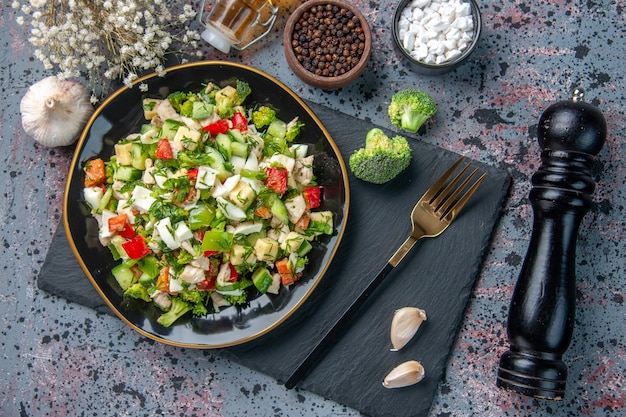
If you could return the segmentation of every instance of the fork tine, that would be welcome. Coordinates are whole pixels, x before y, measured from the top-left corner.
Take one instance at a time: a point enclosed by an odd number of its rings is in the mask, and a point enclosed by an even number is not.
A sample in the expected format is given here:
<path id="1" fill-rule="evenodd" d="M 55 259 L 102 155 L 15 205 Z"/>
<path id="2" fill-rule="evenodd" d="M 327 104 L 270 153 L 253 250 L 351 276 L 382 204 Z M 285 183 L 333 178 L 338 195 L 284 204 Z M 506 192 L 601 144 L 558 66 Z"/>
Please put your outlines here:
<path id="1" fill-rule="evenodd" d="M 461 192 L 467 185 L 474 175 L 478 172 L 478 168 L 476 168 L 466 176 L 465 176 L 466 172 L 470 167 L 471 163 L 463 168 L 454 179 L 449 182 L 446 187 L 434 201 L 431 205 L 436 213 L 442 213 L 446 211 L 448 207 L 450 207 Z M 464 176 L 466 177 L 460 185 L 457 185 L 461 180 Z"/>
<path id="2" fill-rule="evenodd" d="M 467 182 L 463 183 L 459 188 L 457 185 L 471 165 L 469 162 L 467 165 L 463 167 L 459 173 L 451 180 L 449 182 L 445 187 L 430 203 L 431 207 L 433 207 L 434 211 L 438 211 L 441 206 L 445 203 L 455 198 L 454 190 L 457 190 L 457 196 L 458 194 L 458 190 L 461 189 L 467 184 Z M 470 174 L 470 176 L 474 174 Z"/>
<path id="3" fill-rule="evenodd" d="M 469 183 L 472 178 L 479 171 L 477 167 L 465 180 L 463 183 L 444 204 L 437 212 L 440 214 L 440 218 L 449 217 L 449 221 L 453 220 L 463 208 L 476 191 L 488 174 L 483 173 L 462 196 L 457 201 L 456 199 Z"/>
<path id="4" fill-rule="evenodd" d="M 432 199 L 439 195 L 446 183 L 453 173 L 461 164 L 464 161 L 465 157 L 461 155 L 461 158 L 446 171 L 423 195 L 422 200 L 426 200 L 430 203 Z"/>

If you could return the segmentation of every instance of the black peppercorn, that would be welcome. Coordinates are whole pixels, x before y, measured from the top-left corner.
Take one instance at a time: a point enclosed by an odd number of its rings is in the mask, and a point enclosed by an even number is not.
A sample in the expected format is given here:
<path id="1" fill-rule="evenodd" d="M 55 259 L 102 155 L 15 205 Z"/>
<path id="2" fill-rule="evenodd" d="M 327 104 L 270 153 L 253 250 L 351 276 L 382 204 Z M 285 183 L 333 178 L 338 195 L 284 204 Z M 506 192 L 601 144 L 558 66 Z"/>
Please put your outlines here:
<path id="1" fill-rule="evenodd" d="M 302 14 L 294 26 L 291 45 L 297 60 L 308 71 L 321 76 L 336 77 L 350 71 L 359 61 L 364 52 L 365 35 L 359 18 L 346 8 L 330 4 L 322 6 L 313 6 Z"/>

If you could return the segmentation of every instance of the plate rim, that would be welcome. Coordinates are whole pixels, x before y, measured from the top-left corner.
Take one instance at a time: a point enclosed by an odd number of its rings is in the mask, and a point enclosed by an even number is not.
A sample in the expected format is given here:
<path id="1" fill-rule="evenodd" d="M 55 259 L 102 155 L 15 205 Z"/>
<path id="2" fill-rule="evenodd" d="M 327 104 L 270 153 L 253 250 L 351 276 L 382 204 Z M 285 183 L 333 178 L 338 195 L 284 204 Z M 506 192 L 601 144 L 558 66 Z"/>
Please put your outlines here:
<path id="1" fill-rule="evenodd" d="M 213 349 L 237 346 L 259 338 L 275 329 L 293 315 L 311 295 L 319 284 L 324 278 L 338 250 L 348 223 L 350 200 L 350 191 L 348 171 L 341 151 L 323 123 L 304 100 L 280 80 L 264 71 L 246 64 L 227 61 L 211 60 L 204 60 L 185 63 L 167 67 L 163 76 L 155 72 L 147 74 L 133 81 L 132 87 L 122 86 L 106 97 L 93 113 L 86 123 L 75 146 L 64 189 L 63 208 L 63 223 L 69 246 L 75 258 L 84 273 L 101 298 L 114 313 L 120 319 L 129 327 L 143 336 L 163 344 L 186 348 L 203 349 Z M 235 341 L 211 344 L 189 343 L 168 339 L 157 334 L 150 333 L 131 322 L 106 295 L 87 267 L 77 248 L 71 230 L 68 214 L 69 199 L 71 184 L 76 166 L 80 163 L 79 156 L 94 122 L 114 99 L 132 88 L 139 88 L 140 84 L 154 78 L 161 77 L 165 78 L 169 74 L 186 68 L 218 66 L 234 67 L 255 73 L 275 84 L 292 97 L 308 114 L 315 122 L 322 132 L 326 140 L 336 155 L 342 174 L 342 179 L 344 190 L 344 199 L 341 227 L 337 231 L 337 239 L 328 256 L 328 260 L 320 269 L 319 276 L 293 306 L 289 310 L 270 325 L 259 331 Z"/>

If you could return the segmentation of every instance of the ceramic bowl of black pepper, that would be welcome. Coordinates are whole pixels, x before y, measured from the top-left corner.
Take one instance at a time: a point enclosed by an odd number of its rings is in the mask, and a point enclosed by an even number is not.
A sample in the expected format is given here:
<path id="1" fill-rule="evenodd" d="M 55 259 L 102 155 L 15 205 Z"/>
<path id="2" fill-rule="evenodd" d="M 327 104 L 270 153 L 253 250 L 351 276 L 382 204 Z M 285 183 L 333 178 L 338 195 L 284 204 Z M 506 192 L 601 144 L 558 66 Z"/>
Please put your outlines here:
<path id="1" fill-rule="evenodd" d="M 455 69 L 465 62 L 475 49 L 479 40 L 482 28 L 482 22 L 480 10 L 475 0 L 401 0 L 395 9 L 393 24 L 393 38 L 396 48 L 414 72 L 425 75 L 438 75 L 447 73 Z"/>
<path id="2" fill-rule="evenodd" d="M 370 28 L 368 22 L 358 8 L 346 2 L 337 0 L 309 0 L 296 8 L 287 20 L 284 33 L 284 51 L 288 65 L 297 77 L 309 85 L 326 90 L 339 89 L 357 80 L 366 69 L 372 48 Z"/>

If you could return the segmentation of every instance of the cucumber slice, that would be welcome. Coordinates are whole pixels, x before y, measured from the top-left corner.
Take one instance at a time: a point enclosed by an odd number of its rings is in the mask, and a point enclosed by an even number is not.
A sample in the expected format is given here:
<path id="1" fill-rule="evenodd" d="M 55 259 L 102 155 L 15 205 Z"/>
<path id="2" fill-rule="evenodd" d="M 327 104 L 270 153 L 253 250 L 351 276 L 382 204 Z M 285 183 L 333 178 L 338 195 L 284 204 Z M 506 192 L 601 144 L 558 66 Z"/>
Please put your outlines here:
<path id="1" fill-rule="evenodd" d="M 252 275 L 252 281 L 255 286 L 261 293 L 265 294 L 270 286 L 272 285 L 273 280 L 271 275 L 267 268 L 263 267 L 258 267 Z"/>
<path id="2" fill-rule="evenodd" d="M 231 152 L 231 156 L 237 156 L 245 159 L 248 155 L 249 151 L 249 145 L 246 143 L 239 142 L 235 141 L 232 141 L 230 145 Z"/>
<path id="3" fill-rule="evenodd" d="M 184 125 L 184 123 L 176 120 L 170 119 L 166 119 L 163 123 L 161 134 L 161 138 L 166 138 L 172 140 L 177 132 L 178 128 Z"/>
<path id="4" fill-rule="evenodd" d="M 205 152 L 211 160 L 209 166 L 218 172 L 217 177 L 222 181 L 232 175 L 226 167 L 226 162 L 224 158 L 220 152 L 216 149 L 211 147 L 206 147 Z"/>
<path id="5" fill-rule="evenodd" d="M 112 269 L 112 273 L 116 280 L 120 286 L 124 291 L 130 287 L 134 282 L 136 278 L 130 268 L 123 264 L 119 264 Z"/>
<path id="6" fill-rule="evenodd" d="M 221 154 L 228 160 L 230 159 L 232 154 L 231 145 L 232 139 L 226 134 L 218 133 L 215 139 L 217 147 Z"/>
<path id="7" fill-rule="evenodd" d="M 143 146 L 139 143 L 133 143 L 131 150 L 131 159 L 132 157 L 131 165 L 134 169 L 145 170 L 145 162 L 148 157 L 148 155 Z"/>
<path id="8" fill-rule="evenodd" d="M 142 171 L 131 166 L 119 166 L 115 172 L 113 176 L 115 180 L 118 180 L 127 182 L 134 181 L 141 178 L 142 174 Z"/>
<path id="9" fill-rule="evenodd" d="M 275 198 L 271 206 L 270 210 L 274 216 L 280 220 L 284 224 L 289 224 L 289 217 L 288 212 L 284 203 L 280 198 Z"/>

